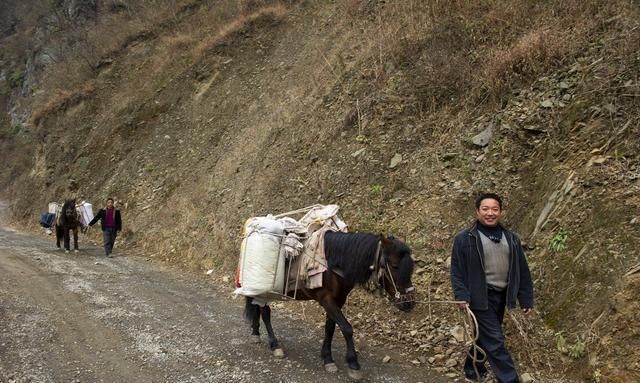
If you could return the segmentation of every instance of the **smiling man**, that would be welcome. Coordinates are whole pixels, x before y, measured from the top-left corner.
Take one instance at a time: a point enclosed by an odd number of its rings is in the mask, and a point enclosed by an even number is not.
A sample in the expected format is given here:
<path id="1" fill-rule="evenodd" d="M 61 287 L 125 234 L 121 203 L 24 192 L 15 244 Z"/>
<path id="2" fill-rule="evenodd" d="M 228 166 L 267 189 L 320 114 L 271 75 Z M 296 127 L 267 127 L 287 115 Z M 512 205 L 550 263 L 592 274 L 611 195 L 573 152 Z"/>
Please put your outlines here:
<path id="1" fill-rule="evenodd" d="M 476 317 L 479 331 L 478 345 L 486 354 L 492 369 L 500 383 L 519 383 L 519 378 L 513 359 L 505 347 L 502 326 L 505 308 L 514 309 L 517 302 L 527 315 L 533 307 L 533 287 L 529 269 L 519 237 L 500 223 L 502 216 L 502 199 L 495 193 L 487 193 L 479 195 L 475 202 L 477 220 L 472 227 L 464 230 L 457 234 L 454 241 L 451 262 L 451 281 L 455 300 L 466 302 L 462 306 L 469 306 Z M 465 378 L 479 380 L 488 374 L 483 362 L 474 362 L 468 354 L 464 366 Z"/>

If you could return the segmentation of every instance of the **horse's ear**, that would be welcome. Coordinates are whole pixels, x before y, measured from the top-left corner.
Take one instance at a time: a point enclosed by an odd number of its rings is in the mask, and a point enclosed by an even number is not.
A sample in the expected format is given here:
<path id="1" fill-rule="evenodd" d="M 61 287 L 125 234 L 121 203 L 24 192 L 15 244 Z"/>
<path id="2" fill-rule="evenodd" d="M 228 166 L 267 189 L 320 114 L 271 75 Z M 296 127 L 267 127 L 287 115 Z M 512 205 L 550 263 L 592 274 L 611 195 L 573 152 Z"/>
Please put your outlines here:
<path id="1" fill-rule="evenodd" d="M 391 242 L 392 237 L 383 235 L 384 234 L 380 234 L 380 240 L 383 246 L 387 248 L 392 245 L 392 240 Z"/>

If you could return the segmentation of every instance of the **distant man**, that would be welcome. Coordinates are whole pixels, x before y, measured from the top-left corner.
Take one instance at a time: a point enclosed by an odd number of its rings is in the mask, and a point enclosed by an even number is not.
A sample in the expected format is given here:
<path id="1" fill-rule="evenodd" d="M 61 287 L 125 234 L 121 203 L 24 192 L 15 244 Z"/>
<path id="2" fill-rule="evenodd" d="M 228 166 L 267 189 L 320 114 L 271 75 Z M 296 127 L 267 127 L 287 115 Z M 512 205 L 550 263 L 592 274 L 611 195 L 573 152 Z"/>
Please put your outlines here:
<path id="1" fill-rule="evenodd" d="M 100 219 L 103 234 L 103 238 L 105 253 L 107 257 L 112 257 L 112 252 L 115 241 L 118 234 L 121 230 L 122 226 L 120 211 L 116 209 L 115 210 L 113 198 L 107 198 L 106 203 L 106 208 L 100 210 L 90 222 L 88 226 L 93 226 Z"/>
<path id="2" fill-rule="evenodd" d="M 463 306 L 468 306 L 477 318 L 479 333 L 477 345 L 485 351 L 491 367 L 499 383 L 519 383 L 519 378 L 513 359 L 505 347 L 502 325 L 505 308 L 515 309 L 517 300 L 525 315 L 532 310 L 534 301 L 531 275 L 519 237 L 513 232 L 501 225 L 502 209 L 502 199 L 495 193 L 487 193 L 479 195 L 475 202 L 477 220 L 472 227 L 464 230 L 457 234 L 454 240 L 451 262 L 451 281 L 455 300 L 467 302 Z M 468 354 L 464 366 L 465 378 L 475 380 L 486 376 L 487 370 L 483 363 L 474 362 Z M 481 377 L 476 376 L 476 369 Z"/>

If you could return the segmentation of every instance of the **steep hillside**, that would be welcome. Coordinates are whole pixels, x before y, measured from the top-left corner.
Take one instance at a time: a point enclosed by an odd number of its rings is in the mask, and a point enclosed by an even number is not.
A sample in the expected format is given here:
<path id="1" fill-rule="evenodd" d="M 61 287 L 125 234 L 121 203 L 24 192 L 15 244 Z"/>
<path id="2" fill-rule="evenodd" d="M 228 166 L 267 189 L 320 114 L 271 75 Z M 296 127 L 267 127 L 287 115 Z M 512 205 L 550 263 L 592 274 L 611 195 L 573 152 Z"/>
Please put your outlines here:
<path id="1" fill-rule="evenodd" d="M 33 1 L 28 13 L 23 2 L 8 2 L 1 19 L 0 100 L 8 109 L 0 117 L 0 147 L 7 165 L 0 170 L 0 193 L 11 205 L 15 222 L 35 229 L 36 218 L 47 202 L 71 195 L 97 203 L 113 195 L 123 210 L 125 229 L 119 246 L 194 270 L 214 268 L 219 276 L 233 275 L 242 222 L 250 216 L 286 211 L 319 202 L 340 204 L 342 218 L 358 231 L 391 232 L 408 240 L 419 266 L 415 280 L 421 300 L 449 298 L 448 261 L 452 236 L 472 220 L 472 196 L 491 189 L 507 197 L 507 223 L 523 236 L 535 279 L 538 315 L 532 318 L 509 316 L 510 345 L 525 370 L 547 382 L 554 378 L 606 382 L 639 381 L 638 273 L 628 271 L 640 263 L 640 95 L 640 10 L 634 1 L 549 2 L 511 1 L 452 2 L 347 0 L 342 2 L 157 0 L 159 1 Z M 449 331 L 459 323 L 452 308 L 421 305 L 415 313 L 400 317 L 362 292 L 349 301 L 351 311 L 375 303 L 376 315 L 355 321 L 355 327 L 383 344 L 401 349 L 422 365 L 449 371 L 465 350 L 451 342 Z M 384 315 L 402 320 L 391 327 L 380 323 Z"/>

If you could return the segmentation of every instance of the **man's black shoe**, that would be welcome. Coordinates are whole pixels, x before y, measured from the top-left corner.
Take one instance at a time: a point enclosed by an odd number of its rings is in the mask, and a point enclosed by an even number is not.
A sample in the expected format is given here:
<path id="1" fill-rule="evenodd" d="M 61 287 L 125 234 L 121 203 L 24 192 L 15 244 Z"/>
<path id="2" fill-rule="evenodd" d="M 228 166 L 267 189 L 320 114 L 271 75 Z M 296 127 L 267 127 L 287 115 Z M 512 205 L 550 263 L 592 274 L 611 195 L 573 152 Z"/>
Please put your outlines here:
<path id="1" fill-rule="evenodd" d="M 465 370 L 464 373 L 465 377 L 468 379 L 477 381 L 478 380 L 479 380 L 474 370 L 470 371 Z M 481 370 L 479 371 L 480 375 L 480 380 L 482 380 L 486 377 L 488 373 L 486 369 L 485 370 Z"/>

